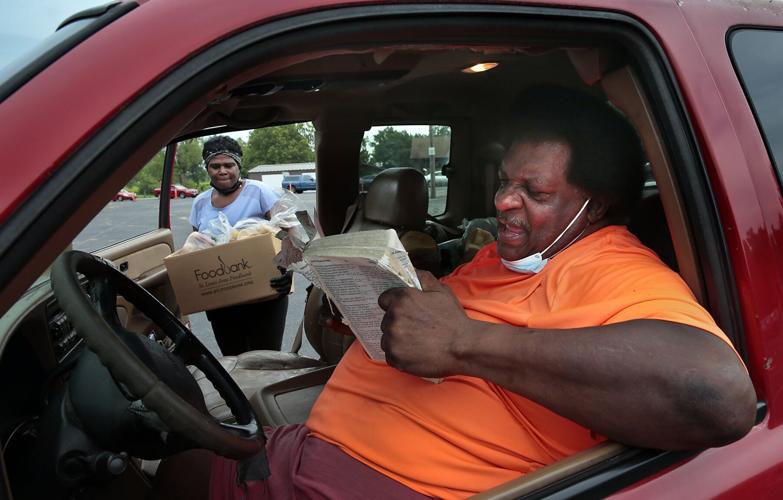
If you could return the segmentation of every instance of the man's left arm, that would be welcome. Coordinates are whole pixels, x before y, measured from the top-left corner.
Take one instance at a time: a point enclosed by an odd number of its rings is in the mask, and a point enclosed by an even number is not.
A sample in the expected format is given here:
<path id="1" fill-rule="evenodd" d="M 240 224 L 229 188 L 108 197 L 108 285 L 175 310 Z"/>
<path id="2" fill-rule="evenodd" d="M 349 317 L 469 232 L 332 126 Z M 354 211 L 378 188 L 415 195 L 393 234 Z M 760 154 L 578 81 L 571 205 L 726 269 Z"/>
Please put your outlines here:
<path id="1" fill-rule="evenodd" d="M 663 449 L 688 449 L 724 445 L 743 436 L 752 426 L 755 413 L 755 393 L 745 368 L 731 348 L 716 336 L 691 326 L 659 320 L 637 320 L 590 328 L 543 330 L 482 322 L 468 318 L 454 295 L 428 273 L 421 273 L 423 291 L 412 289 L 391 289 L 378 299 L 385 312 L 382 343 L 389 364 L 411 374 L 428 377 L 467 375 L 489 380 L 613 440 L 631 445 Z"/>

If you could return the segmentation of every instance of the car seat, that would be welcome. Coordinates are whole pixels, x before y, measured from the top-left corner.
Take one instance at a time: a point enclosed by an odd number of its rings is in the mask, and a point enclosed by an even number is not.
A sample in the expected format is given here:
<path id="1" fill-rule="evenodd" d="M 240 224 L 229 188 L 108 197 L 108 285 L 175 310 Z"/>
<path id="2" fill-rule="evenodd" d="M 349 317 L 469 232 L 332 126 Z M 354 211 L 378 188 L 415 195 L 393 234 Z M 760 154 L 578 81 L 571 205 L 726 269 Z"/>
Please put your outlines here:
<path id="1" fill-rule="evenodd" d="M 359 195 L 356 202 L 347 209 L 345 221 L 342 229 L 342 233 L 379 229 L 395 229 L 415 268 L 439 274 L 440 256 L 437 244 L 431 236 L 423 232 L 427 221 L 428 197 L 426 180 L 421 172 L 413 168 L 390 168 L 379 173 L 370 185 L 365 195 Z M 330 364 L 337 363 L 354 339 L 322 325 L 321 318 L 332 313 L 321 289 L 314 288 L 309 293 L 305 310 L 305 332 L 310 343 L 324 361 Z"/>

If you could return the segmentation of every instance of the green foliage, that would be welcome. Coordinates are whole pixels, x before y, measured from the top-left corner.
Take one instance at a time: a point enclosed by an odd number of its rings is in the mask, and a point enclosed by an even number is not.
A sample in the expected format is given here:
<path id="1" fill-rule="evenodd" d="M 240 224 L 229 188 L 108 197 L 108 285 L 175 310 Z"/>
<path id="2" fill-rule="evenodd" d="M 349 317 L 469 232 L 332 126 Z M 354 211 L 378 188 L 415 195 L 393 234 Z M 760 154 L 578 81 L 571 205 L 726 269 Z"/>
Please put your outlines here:
<path id="1" fill-rule="evenodd" d="M 434 125 L 432 130 L 433 134 L 433 136 L 450 136 L 451 134 L 451 128 L 448 126 L 438 125 Z"/>
<path id="2" fill-rule="evenodd" d="M 361 144 L 360 157 L 359 161 L 361 166 L 370 164 L 371 160 L 371 154 L 368 147 L 368 138 L 364 137 Z"/>
<path id="3" fill-rule="evenodd" d="M 158 152 L 136 175 L 128 184 L 128 189 L 138 194 L 147 195 L 152 194 L 154 188 L 159 187 L 161 183 L 163 168 L 165 149 Z"/>
<path id="4" fill-rule="evenodd" d="M 195 187 L 200 183 L 208 180 L 208 176 L 203 165 L 201 154 L 203 143 L 200 139 L 190 139 L 182 142 L 177 145 L 177 149 L 173 175 L 174 183 L 178 183 L 190 187 Z"/>
<path id="5" fill-rule="evenodd" d="M 249 169 L 260 164 L 295 163 L 314 161 L 315 129 L 311 123 L 302 123 L 252 130 L 247 141 L 237 139 L 244 151 L 242 173 L 245 177 Z M 172 182 L 190 187 L 196 187 L 201 192 L 209 187 L 209 179 L 201 157 L 204 138 L 197 138 L 183 141 L 177 145 Z M 165 148 L 156 154 L 137 174 L 128 184 L 126 188 L 139 195 L 152 195 L 154 189 L 160 187 L 162 177 Z"/>
<path id="6" fill-rule="evenodd" d="M 311 151 L 313 151 L 313 156 L 315 149 L 315 136 L 316 132 L 313 123 L 309 122 L 301 123 L 301 132 L 306 138 L 308 142 Z"/>
<path id="7" fill-rule="evenodd" d="M 309 162 L 314 161 L 315 155 L 314 150 L 315 134 L 314 127 L 309 123 L 294 124 L 251 130 L 244 153 L 243 164 L 243 175 L 247 175 L 247 170 L 262 164 L 275 164 Z"/>
<path id="8" fill-rule="evenodd" d="M 372 150 L 371 160 L 374 165 L 385 168 L 409 166 L 411 162 L 410 159 L 412 135 L 403 130 L 396 130 L 391 127 L 386 127 L 375 134 L 371 142 Z"/>
<path id="9" fill-rule="evenodd" d="M 178 144 L 174 168 L 172 183 L 180 184 L 190 187 L 194 187 L 208 180 L 206 172 L 202 165 L 201 154 L 202 142 L 198 139 L 190 139 Z M 161 183 L 165 153 L 165 147 L 157 153 L 136 175 L 127 185 L 127 189 L 139 195 L 152 195 L 154 189 L 160 187 Z"/>

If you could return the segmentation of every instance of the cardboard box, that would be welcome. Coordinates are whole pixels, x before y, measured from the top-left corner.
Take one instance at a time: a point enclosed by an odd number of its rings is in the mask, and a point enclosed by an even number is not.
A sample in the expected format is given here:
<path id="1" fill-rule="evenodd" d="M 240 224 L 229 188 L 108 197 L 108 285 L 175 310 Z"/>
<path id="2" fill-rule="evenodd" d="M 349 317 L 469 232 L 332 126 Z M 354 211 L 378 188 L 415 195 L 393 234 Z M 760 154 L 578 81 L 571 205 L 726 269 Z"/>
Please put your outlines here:
<path id="1" fill-rule="evenodd" d="M 271 234 L 266 234 L 236 241 L 206 249 L 180 255 L 172 255 L 165 258 L 164 262 L 182 314 L 186 314 L 273 297 L 278 294 L 268 285 L 271 278 L 281 274 L 273 262 L 274 257 L 281 247 L 281 241 Z"/>

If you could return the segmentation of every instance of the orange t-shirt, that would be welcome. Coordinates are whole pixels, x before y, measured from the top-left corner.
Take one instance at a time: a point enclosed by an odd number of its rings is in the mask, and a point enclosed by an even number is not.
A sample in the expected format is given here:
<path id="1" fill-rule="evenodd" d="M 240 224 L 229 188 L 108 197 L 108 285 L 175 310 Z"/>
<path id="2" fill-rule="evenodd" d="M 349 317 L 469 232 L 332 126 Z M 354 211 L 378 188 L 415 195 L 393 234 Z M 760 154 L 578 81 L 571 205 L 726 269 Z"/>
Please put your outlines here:
<path id="1" fill-rule="evenodd" d="M 334 444 L 359 461 L 425 495 L 443 498 L 462 498 L 494 487 L 600 442 L 604 438 L 538 404 L 482 379 L 464 376 L 447 377 L 438 385 L 369 359 L 357 341 L 347 352 L 312 410 L 307 425 L 314 436 Z M 587 236 L 553 258 L 539 274 L 520 274 L 507 270 L 499 260 L 495 243 L 482 249 L 473 260 L 442 280 L 457 296 L 469 317 L 478 320 L 537 328 L 576 328 L 615 323 L 634 319 L 651 318 L 689 324 L 728 340 L 707 312 L 696 301 L 686 283 L 622 226 L 609 226 Z"/>

